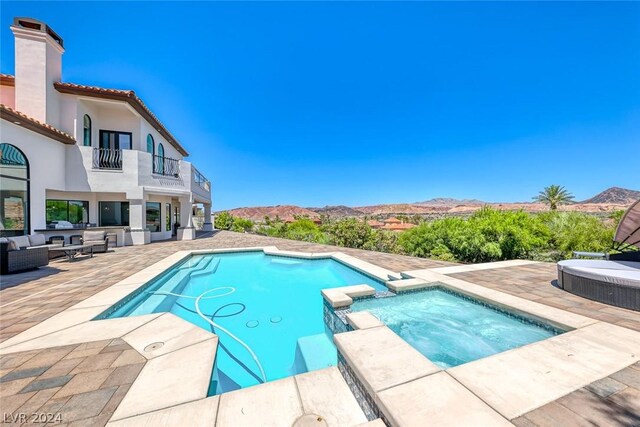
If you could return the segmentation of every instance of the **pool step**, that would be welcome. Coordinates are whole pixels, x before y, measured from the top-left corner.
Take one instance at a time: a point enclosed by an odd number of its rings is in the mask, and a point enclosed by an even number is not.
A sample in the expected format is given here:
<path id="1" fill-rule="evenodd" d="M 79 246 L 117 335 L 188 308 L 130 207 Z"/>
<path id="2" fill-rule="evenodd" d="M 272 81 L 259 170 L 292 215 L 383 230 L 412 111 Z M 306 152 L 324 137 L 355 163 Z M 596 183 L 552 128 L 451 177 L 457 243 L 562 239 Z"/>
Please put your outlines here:
<path id="1" fill-rule="evenodd" d="M 324 332 L 320 334 L 302 337 L 297 340 L 295 367 L 298 373 L 312 371 L 337 365 L 337 355 L 335 347 L 330 338 Z"/>

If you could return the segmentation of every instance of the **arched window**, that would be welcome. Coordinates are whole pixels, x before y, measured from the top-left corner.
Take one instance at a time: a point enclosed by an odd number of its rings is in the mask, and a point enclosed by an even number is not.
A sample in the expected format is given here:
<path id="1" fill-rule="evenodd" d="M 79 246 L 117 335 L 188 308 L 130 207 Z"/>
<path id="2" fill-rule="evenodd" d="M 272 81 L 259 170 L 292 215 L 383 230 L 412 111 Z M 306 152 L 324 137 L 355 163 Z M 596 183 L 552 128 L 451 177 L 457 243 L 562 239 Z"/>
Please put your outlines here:
<path id="1" fill-rule="evenodd" d="M 147 137 L 147 152 L 153 155 L 155 154 L 155 147 L 154 140 L 151 134 L 148 134 Z"/>
<path id="2" fill-rule="evenodd" d="M 10 144 L 0 143 L 0 236 L 16 236 L 29 234 L 30 229 L 29 222 L 30 217 L 29 194 L 29 165 L 26 157 L 22 151 L 16 147 Z"/>
<path id="3" fill-rule="evenodd" d="M 92 144 L 92 123 L 91 119 L 89 115 L 85 114 L 83 120 L 83 145 L 86 146 L 91 146 Z"/>
<path id="4" fill-rule="evenodd" d="M 156 172 L 160 174 L 164 174 L 164 148 L 162 143 L 158 143 L 157 162 L 157 168 Z"/>

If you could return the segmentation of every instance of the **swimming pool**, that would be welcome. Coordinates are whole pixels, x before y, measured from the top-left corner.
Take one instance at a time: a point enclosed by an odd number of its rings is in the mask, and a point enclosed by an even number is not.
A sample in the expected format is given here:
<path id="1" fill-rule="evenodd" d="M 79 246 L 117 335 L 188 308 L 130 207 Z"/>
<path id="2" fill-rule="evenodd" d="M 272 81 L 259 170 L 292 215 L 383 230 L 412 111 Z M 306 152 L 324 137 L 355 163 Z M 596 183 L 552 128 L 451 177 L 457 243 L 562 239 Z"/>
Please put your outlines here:
<path id="1" fill-rule="evenodd" d="M 367 284 L 378 290 L 388 290 L 382 282 L 332 259 L 307 259 L 267 255 L 260 251 L 254 252 L 203 254 L 193 255 L 108 309 L 95 319 L 102 319 L 133 316 L 161 312 L 170 312 L 194 324 L 218 335 L 219 341 L 209 394 L 213 395 L 278 379 L 315 369 L 336 365 L 336 350 L 323 322 L 323 306 L 321 289 L 360 284 Z"/>
<path id="2" fill-rule="evenodd" d="M 413 292 L 385 298 L 372 298 L 353 301 L 351 311 L 368 311 L 378 318 L 397 334 L 437 365 L 446 368 L 455 366 L 538 341 L 560 334 L 562 330 L 500 310 L 495 307 L 447 290 L 438 286 L 418 292 Z"/>

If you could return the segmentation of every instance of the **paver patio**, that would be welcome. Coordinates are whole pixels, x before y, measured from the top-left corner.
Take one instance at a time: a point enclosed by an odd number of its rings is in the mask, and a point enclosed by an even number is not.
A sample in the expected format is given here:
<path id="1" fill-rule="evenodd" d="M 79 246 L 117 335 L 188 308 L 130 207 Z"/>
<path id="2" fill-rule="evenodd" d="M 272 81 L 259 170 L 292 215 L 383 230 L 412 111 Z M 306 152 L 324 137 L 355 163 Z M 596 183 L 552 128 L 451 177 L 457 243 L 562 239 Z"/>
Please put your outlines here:
<path id="1" fill-rule="evenodd" d="M 0 294 L 0 343 L 16 335 L 179 250 L 264 246 L 275 246 L 284 250 L 311 252 L 340 251 L 396 272 L 444 267 L 455 264 L 412 257 L 328 246 L 231 232 L 218 232 L 211 236 L 188 242 L 182 241 L 159 242 L 147 246 L 118 248 L 112 252 L 76 262 L 52 261 L 48 267 L 36 271 L 10 276 L 3 276 Z M 100 356 L 106 347 L 114 347 L 117 352 L 135 352 L 123 342 L 99 342 L 104 347 L 93 354 L 90 343 L 26 353 L 23 360 L 16 354 L 0 357 L 0 384 L 4 414 L 17 414 L 26 409 L 41 412 L 45 407 L 66 414 L 63 423 L 90 420 L 90 425 L 105 425 L 139 371 L 129 367 L 126 373 L 120 372 L 118 380 L 109 380 L 120 367 L 115 366 L 110 356 Z M 520 426 L 585 425 L 640 425 L 640 380 L 640 364 L 636 364 L 511 421 Z M 556 265 L 547 263 L 531 263 L 506 267 L 448 274 L 453 277 L 571 312 L 640 331 L 640 313 L 616 308 L 581 298 L 554 287 Z M 94 379 L 87 387 L 63 391 L 77 376 L 90 373 L 108 376 Z M 96 392 L 102 397 L 90 400 L 98 402 L 106 401 L 101 409 L 88 404 L 86 412 L 73 412 L 83 397 Z M 54 358 L 65 352 L 80 354 L 77 366 L 59 365 L 69 354 L 64 355 L 49 366 L 47 357 Z M 57 356 L 46 356 L 53 351 Z M 581 405 L 589 410 L 580 410 Z"/>

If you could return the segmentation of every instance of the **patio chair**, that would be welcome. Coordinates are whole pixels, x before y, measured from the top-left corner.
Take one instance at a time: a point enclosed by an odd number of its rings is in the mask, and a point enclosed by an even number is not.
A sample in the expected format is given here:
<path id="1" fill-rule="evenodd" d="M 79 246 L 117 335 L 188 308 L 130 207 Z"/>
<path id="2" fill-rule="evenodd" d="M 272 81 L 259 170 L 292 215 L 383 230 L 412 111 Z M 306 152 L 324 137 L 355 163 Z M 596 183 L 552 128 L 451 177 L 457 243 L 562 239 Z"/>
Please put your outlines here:
<path id="1" fill-rule="evenodd" d="M 107 252 L 108 246 L 109 238 L 105 231 L 91 230 L 93 231 L 84 231 L 81 240 L 82 244 L 89 244 L 93 246 L 93 252 Z"/>

